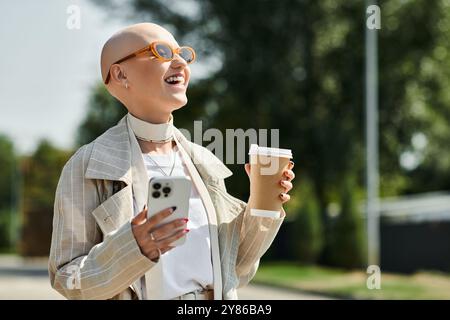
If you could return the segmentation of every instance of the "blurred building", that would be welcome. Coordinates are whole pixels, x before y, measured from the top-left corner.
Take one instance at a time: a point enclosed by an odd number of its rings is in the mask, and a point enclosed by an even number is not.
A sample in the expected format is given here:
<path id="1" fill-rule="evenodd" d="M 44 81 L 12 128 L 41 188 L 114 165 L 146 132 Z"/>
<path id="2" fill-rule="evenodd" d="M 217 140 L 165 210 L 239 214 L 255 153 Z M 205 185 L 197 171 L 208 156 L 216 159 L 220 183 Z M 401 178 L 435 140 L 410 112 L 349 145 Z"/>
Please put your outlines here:
<path id="1" fill-rule="evenodd" d="M 419 195 L 387 199 L 382 199 L 380 206 L 380 258 L 381 270 L 386 271 L 408 273 L 420 270 L 438 270 L 450 273 L 450 193 L 428 193 Z"/>

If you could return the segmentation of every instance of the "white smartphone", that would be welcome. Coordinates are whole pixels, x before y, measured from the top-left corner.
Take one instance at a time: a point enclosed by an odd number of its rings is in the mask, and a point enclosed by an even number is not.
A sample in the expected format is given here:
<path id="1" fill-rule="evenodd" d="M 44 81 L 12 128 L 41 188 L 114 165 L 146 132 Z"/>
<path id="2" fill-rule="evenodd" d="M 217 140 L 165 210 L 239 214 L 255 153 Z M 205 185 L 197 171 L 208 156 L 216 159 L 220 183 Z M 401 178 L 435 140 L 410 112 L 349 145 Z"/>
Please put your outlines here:
<path id="1" fill-rule="evenodd" d="M 177 219 L 188 218 L 189 206 L 189 202 L 191 191 L 192 183 L 189 177 L 185 177 L 181 176 L 177 177 L 172 177 L 154 177 L 150 179 L 148 190 L 148 199 L 147 203 L 148 211 L 147 217 L 149 218 L 163 210 L 170 207 L 176 207 L 175 211 L 168 217 L 163 220 L 159 225 L 165 224 Z M 173 246 L 178 246 L 184 243 L 186 239 L 186 234 L 171 244 Z"/>

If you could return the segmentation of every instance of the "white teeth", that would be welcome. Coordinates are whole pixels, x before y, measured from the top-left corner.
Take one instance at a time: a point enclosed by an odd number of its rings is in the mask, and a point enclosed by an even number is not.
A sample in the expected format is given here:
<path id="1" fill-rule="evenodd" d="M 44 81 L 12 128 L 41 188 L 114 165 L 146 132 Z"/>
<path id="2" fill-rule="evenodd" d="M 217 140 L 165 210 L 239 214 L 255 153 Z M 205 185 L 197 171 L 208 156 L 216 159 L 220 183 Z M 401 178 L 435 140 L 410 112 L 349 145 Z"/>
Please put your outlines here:
<path id="1" fill-rule="evenodd" d="M 182 76 L 172 76 L 164 80 L 168 83 L 173 83 L 175 82 L 184 83 L 184 77 Z"/>

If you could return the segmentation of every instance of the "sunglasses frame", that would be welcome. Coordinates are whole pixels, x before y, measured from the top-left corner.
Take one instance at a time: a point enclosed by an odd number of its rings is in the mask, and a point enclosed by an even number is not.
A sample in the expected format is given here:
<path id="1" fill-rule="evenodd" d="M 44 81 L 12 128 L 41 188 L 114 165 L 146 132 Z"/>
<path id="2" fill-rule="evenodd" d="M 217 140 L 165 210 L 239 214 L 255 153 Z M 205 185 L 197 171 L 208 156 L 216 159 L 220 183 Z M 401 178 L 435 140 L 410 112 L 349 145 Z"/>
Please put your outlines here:
<path id="1" fill-rule="evenodd" d="M 111 64 L 109 68 L 114 64 L 118 64 L 148 51 L 150 51 L 157 59 L 161 61 L 166 62 L 173 60 L 176 54 L 180 54 L 182 49 L 187 49 L 192 51 L 193 55 L 193 59 L 189 62 L 184 59 L 189 65 L 194 62 L 196 58 L 195 50 L 188 46 L 183 46 L 178 48 L 174 48 L 167 43 L 163 41 L 154 41 L 147 46 L 132 53 L 122 58 Z M 164 44 L 171 50 L 172 54 L 172 58 L 168 59 L 163 57 L 156 51 L 156 46 L 160 44 Z M 109 69 L 104 84 L 108 84 L 110 77 L 110 71 Z"/>

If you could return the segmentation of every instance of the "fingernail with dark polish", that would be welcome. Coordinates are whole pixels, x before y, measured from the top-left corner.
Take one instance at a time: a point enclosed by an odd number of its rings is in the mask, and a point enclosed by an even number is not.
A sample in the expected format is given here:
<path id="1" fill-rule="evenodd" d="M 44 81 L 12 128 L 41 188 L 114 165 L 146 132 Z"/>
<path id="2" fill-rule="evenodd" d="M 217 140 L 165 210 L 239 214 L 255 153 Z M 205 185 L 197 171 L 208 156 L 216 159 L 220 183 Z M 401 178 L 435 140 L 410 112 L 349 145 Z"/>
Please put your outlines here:
<path id="1" fill-rule="evenodd" d="M 176 210 L 176 208 L 178 207 L 175 206 L 171 207 L 172 211 L 172 212 Z"/>
<path id="2" fill-rule="evenodd" d="M 184 229 L 183 232 L 185 233 L 187 233 L 191 230 L 189 229 Z"/>

